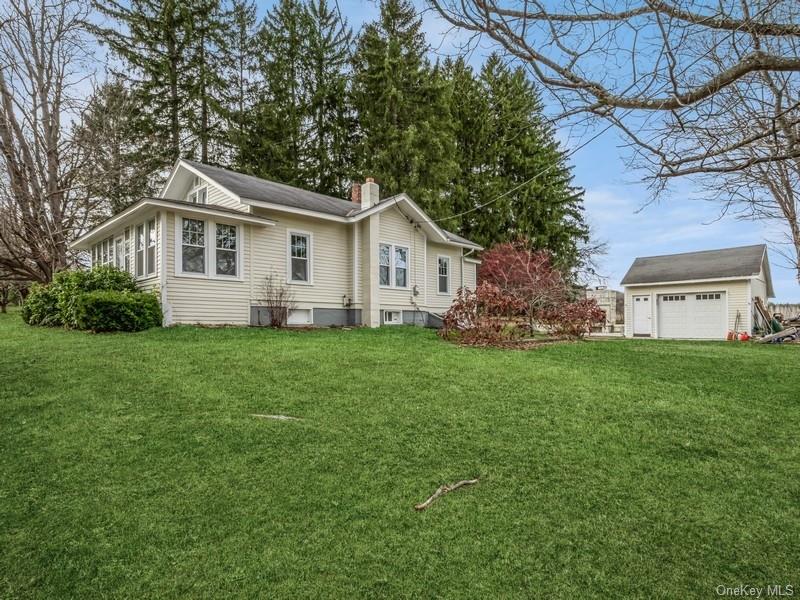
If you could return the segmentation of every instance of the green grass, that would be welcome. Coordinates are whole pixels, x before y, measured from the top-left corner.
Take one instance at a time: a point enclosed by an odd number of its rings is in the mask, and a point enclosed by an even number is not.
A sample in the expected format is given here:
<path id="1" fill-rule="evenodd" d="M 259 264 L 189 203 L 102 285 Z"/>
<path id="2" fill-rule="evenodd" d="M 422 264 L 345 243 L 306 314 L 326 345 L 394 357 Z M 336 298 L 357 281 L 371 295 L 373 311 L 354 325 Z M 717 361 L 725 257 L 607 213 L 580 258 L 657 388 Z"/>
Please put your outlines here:
<path id="1" fill-rule="evenodd" d="M 27 328 L 15 314 L 0 317 L 0 597 L 80 598 L 327 597 L 715 597 L 716 585 L 800 584 L 800 395 L 797 382 L 800 347 L 645 341 L 599 341 L 548 346 L 527 352 L 461 348 L 439 341 L 431 331 L 412 328 L 301 332 L 242 329 L 177 328 L 116 336 Z M 480 484 L 442 497 L 425 513 L 412 510 L 442 483 L 480 476 Z M 295 423 L 255 419 L 250 413 L 286 414 L 303 418 Z"/>

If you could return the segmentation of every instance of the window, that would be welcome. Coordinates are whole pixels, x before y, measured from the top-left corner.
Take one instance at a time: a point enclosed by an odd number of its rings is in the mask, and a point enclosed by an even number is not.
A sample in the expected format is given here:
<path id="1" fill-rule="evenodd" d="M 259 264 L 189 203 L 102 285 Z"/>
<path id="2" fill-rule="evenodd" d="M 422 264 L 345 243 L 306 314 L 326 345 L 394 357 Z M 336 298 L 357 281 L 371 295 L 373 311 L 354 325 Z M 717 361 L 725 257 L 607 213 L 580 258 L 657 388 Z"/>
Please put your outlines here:
<path id="1" fill-rule="evenodd" d="M 207 187 L 201 187 L 201 188 L 194 190 L 190 192 L 187 199 L 190 202 L 198 204 L 206 204 L 207 194 Z"/>
<path id="2" fill-rule="evenodd" d="M 409 264 L 409 249 L 406 247 L 387 244 L 379 244 L 379 285 L 384 287 L 409 288 L 408 274 Z"/>
<path id="3" fill-rule="evenodd" d="M 115 266 L 120 269 L 122 269 L 124 265 L 123 260 L 124 260 L 123 241 L 122 237 L 115 240 L 115 251 L 114 249 Z"/>
<path id="4" fill-rule="evenodd" d="M 382 286 L 391 286 L 391 246 L 389 245 L 381 244 L 379 250 L 379 284 Z"/>
<path id="5" fill-rule="evenodd" d="M 290 276 L 288 281 L 293 282 L 308 283 L 311 279 L 310 257 L 311 255 L 311 238 L 309 234 L 290 232 L 289 237 Z"/>
<path id="6" fill-rule="evenodd" d="M 216 224 L 216 238 L 215 253 L 216 271 L 217 275 L 232 276 L 237 276 L 237 227 L 230 225 Z"/>
<path id="7" fill-rule="evenodd" d="M 135 273 L 136 277 L 140 277 L 144 275 L 144 258 L 145 254 L 144 247 L 145 249 L 144 232 L 144 224 L 140 224 L 136 226 L 135 253 Z"/>
<path id="8" fill-rule="evenodd" d="M 404 288 L 408 287 L 408 249 L 401 247 L 395 247 L 395 287 L 399 287 Z"/>
<path id="9" fill-rule="evenodd" d="M 449 294 L 450 292 L 449 280 L 450 274 L 450 257 L 444 256 L 438 256 L 438 293 L 443 294 Z"/>
<path id="10" fill-rule="evenodd" d="M 124 234 L 124 271 L 131 273 L 131 232 L 130 228 L 126 228 Z"/>
<path id="11" fill-rule="evenodd" d="M 389 325 L 398 325 L 402 323 L 401 311 L 388 311 L 384 311 L 384 316 L 383 323 Z"/>
<path id="12" fill-rule="evenodd" d="M 146 272 L 147 276 L 155 274 L 156 268 L 155 264 L 156 260 L 156 219 L 152 219 L 147 222 L 147 239 L 146 262 Z"/>
<path id="13" fill-rule="evenodd" d="M 185 273 L 205 273 L 205 222 L 201 220 L 185 218 L 182 219 L 182 242 L 181 251 L 182 257 L 181 270 Z"/>
<path id="14" fill-rule="evenodd" d="M 696 296 L 696 300 L 715 300 L 721 299 L 721 294 L 719 293 L 706 293 L 702 294 L 697 294 Z"/>

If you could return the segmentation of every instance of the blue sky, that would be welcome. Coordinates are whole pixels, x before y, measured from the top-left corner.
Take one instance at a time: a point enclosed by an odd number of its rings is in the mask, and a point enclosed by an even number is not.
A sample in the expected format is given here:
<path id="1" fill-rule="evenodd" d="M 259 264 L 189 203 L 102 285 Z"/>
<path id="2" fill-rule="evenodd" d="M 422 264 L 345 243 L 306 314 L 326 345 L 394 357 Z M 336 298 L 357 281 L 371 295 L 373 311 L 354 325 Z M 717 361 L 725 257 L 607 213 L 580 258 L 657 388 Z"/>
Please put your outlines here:
<path id="1" fill-rule="evenodd" d="M 719 218 L 719 206 L 694 197 L 690 183 L 679 184 L 657 204 L 648 204 L 649 192 L 641 182 L 642 174 L 628 169 L 625 162 L 626 151 L 620 147 L 622 140 L 613 128 L 573 154 L 570 159 L 575 168 L 575 184 L 586 189 L 585 204 L 587 218 L 597 238 L 608 243 L 609 251 L 600 261 L 601 273 L 607 277 L 604 283 L 619 289 L 619 282 L 636 256 L 647 256 L 759 243 L 780 239 L 780 232 L 763 223 L 741 221 L 730 217 Z M 428 41 L 440 56 L 457 53 L 465 38 L 457 32 L 452 32 L 448 24 L 428 9 L 424 13 L 423 22 Z M 777 300 L 784 302 L 800 302 L 800 292 L 792 271 L 778 254 L 772 251 L 770 257 Z M 358 31 L 364 22 L 375 19 L 378 13 L 377 4 L 371 0 L 339 0 L 340 9 L 354 31 Z M 568 139 L 568 131 L 560 131 L 559 136 L 568 152 L 593 135 L 590 131 L 582 138 Z M 471 55 L 472 62 L 476 67 L 491 48 L 486 44 L 477 48 Z M 260 13 L 264 13 L 273 2 L 260 2 Z M 422 0 L 415 0 L 420 10 L 425 6 Z"/>

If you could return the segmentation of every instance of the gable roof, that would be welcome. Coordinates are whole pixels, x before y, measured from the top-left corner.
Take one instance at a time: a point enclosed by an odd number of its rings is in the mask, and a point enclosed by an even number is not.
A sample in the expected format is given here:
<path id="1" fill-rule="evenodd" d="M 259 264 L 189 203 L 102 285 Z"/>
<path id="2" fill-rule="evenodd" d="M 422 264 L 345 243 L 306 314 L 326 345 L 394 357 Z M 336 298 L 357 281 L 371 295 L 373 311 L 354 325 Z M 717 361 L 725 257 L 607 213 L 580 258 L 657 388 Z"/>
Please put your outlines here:
<path id="1" fill-rule="evenodd" d="M 624 285 L 676 282 L 699 280 L 749 278 L 758 276 L 766 259 L 766 244 L 657 256 L 636 258 L 621 282 Z M 765 271 L 768 287 L 772 289 L 770 273 L 767 264 Z"/>
<path id="2" fill-rule="evenodd" d="M 342 222 L 355 222 L 371 214 L 382 211 L 402 203 L 412 210 L 416 218 L 408 220 L 413 224 L 421 226 L 442 243 L 460 246 L 475 250 L 483 250 L 481 246 L 463 237 L 444 230 L 428 217 L 416 203 L 404 193 L 382 199 L 368 209 L 362 209 L 361 204 L 275 182 L 186 159 L 179 159 L 176 164 L 176 168 L 182 164 L 185 168 L 210 180 L 245 204 L 253 204 L 272 209 L 294 211 Z M 177 170 L 174 168 L 170 180 Z"/>
<path id="3" fill-rule="evenodd" d="M 274 203 L 300 209 L 308 210 L 345 217 L 352 213 L 361 209 L 360 204 L 334 197 L 259 178 L 255 176 L 243 174 L 221 168 L 190 160 L 183 159 L 183 162 L 192 167 L 206 177 L 242 199 Z"/>

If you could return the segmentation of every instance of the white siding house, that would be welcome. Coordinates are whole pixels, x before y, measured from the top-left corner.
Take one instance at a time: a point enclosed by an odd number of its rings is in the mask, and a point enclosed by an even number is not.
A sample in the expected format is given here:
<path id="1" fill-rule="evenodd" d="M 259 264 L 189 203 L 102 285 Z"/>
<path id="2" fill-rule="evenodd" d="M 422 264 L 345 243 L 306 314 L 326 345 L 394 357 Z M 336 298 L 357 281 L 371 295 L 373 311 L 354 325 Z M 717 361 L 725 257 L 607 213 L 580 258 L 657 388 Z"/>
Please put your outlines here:
<path id="1" fill-rule="evenodd" d="M 114 264 L 132 273 L 141 287 L 159 292 L 164 313 L 164 324 L 268 325 L 270 307 L 263 302 L 263 288 L 267 276 L 291 291 L 295 306 L 289 317 L 289 324 L 326 326 L 362 324 L 373 327 L 401 322 L 435 326 L 461 286 L 475 287 L 478 261 L 472 255 L 482 247 L 438 227 L 405 193 L 380 201 L 378 186 L 370 180 L 356 189 L 360 203 L 338 199 L 187 160 L 179 160 L 158 198 L 145 198 L 91 230 L 72 244 L 73 249 L 90 251 L 93 264 Z"/>
<path id="2" fill-rule="evenodd" d="M 625 336 L 630 337 L 697 339 L 725 339 L 729 331 L 751 332 L 754 324 L 753 314 L 755 297 L 761 298 L 766 305 L 768 297 L 774 297 L 766 245 L 749 246 L 671 255 L 637 258 L 622 281 L 625 289 Z"/>

